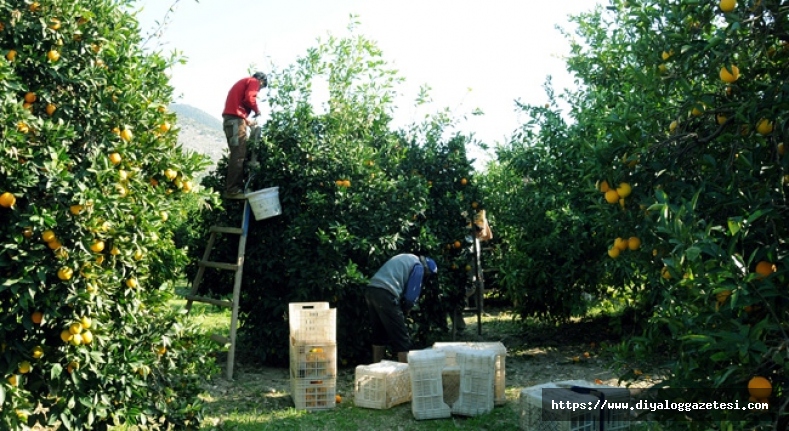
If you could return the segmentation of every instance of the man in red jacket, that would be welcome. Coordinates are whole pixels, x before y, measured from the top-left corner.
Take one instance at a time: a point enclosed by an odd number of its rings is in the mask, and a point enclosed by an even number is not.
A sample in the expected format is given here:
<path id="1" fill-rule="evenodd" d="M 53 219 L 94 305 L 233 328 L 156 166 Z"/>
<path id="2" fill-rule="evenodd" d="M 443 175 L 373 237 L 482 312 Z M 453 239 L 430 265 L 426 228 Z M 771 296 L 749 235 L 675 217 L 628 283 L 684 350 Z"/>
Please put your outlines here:
<path id="1" fill-rule="evenodd" d="M 234 84 L 228 93 L 223 113 L 223 127 L 227 140 L 229 148 L 228 167 L 225 192 L 228 197 L 235 198 L 243 198 L 243 173 L 247 152 L 247 127 L 254 123 L 247 117 L 253 112 L 256 119 L 260 114 L 256 99 L 258 92 L 262 89 L 267 87 L 267 76 L 262 72 L 256 72 L 250 77 L 243 78 Z"/>

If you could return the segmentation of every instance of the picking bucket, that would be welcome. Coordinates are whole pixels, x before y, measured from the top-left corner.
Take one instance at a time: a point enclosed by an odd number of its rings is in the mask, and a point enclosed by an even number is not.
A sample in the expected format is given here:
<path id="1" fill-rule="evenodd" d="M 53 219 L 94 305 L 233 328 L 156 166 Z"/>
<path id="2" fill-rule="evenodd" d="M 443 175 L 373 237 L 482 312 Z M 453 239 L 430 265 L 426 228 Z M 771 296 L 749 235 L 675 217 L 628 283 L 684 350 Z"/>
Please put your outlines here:
<path id="1" fill-rule="evenodd" d="M 261 220 L 275 216 L 280 215 L 282 212 L 278 194 L 278 187 L 272 187 L 246 194 L 248 200 L 256 220 Z"/>

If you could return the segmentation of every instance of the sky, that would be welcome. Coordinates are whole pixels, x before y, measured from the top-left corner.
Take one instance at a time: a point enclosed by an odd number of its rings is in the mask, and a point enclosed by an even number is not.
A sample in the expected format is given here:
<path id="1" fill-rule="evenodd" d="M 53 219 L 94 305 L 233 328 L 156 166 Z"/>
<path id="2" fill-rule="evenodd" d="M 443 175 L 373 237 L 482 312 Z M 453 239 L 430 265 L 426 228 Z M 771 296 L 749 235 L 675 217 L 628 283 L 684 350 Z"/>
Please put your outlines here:
<path id="1" fill-rule="evenodd" d="M 168 52 L 179 50 L 187 59 L 187 64 L 175 66 L 170 73 L 176 102 L 191 105 L 220 119 L 227 92 L 236 81 L 249 75 L 249 69 L 267 71 L 271 63 L 282 69 L 330 34 L 344 37 L 352 13 L 361 23 L 356 32 L 376 42 L 386 60 L 406 81 L 398 90 L 402 96 L 397 102 L 394 125 L 404 125 L 419 119 L 426 113 L 448 108 L 460 121 L 458 129 L 489 145 L 505 141 L 526 120 L 516 112 L 515 100 L 540 105 L 548 101 L 543 87 L 549 75 L 557 92 L 575 86 L 562 58 L 569 52 L 569 43 L 555 27 L 572 28 L 566 16 L 591 10 L 600 0 L 555 0 L 551 2 L 528 0 L 400 0 L 396 1 L 362 0 L 137 0 L 132 6 L 138 13 L 142 35 L 152 34 L 158 23 L 167 22 L 160 35 L 145 46 Z M 433 104 L 415 111 L 413 102 L 423 84 L 429 86 Z M 469 151 L 480 163 L 491 157 L 473 148 Z M 479 108 L 485 115 L 469 115 Z"/>

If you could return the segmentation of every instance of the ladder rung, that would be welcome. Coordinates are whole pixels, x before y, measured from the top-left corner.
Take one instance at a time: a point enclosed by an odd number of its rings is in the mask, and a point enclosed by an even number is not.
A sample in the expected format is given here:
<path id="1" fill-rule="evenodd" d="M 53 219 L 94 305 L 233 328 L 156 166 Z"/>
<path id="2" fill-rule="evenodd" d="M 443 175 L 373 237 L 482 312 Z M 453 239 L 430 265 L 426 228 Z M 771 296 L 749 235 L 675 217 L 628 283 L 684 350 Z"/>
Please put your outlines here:
<path id="1" fill-rule="evenodd" d="M 221 262 L 205 261 L 200 261 L 199 264 L 200 266 L 220 269 L 229 270 L 234 270 L 232 271 L 238 270 L 239 266 L 235 264 Z"/>
<path id="2" fill-rule="evenodd" d="M 215 226 L 211 226 L 210 231 L 211 232 L 223 233 L 242 234 L 243 232 L 242 228 L 227 227 Z"/>
<path id="3" fill-rule="evenodd" d="M 217 343 L 222 345 L 226 345 L 230 344 L 230 342 L 229 338 L 218 334 L 212 334 L 210 337 L 211 340 Z"/>
<path id="4" fill-rule="evenodd" d="M 222 300 L 206 297 L 190 295 L 185 297 L 187 300 L 192 301 L 201 302 L 223 307 L 230 308 L 234 305 L 232 301 Z"/>

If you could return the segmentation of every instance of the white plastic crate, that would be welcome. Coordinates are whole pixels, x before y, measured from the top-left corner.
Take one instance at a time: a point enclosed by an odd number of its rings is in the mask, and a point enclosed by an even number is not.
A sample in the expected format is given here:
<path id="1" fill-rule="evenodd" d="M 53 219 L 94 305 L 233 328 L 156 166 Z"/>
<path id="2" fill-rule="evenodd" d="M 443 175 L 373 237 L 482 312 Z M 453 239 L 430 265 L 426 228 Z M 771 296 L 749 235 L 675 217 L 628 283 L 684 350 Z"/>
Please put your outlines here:
<path id="1" fill-rule="evenodd" d="M 579 387 L 595 389 L 603 393 L 606 401 L 617 403 L 625 403 L 630 402 L 631 398 L 630 390 L 626 388 L 601 385 L 582 380 L 567 380 L 565 381 L 554 382 L 557 386 L 570 388 L 575 386 Z M 629 430 L 631 422 L 630 411 L 626 409 L 602 409 L 604 429 L 606 431 L 622 431 Z"/>
<path id="2" fill-rule="evenodd" d="M 458 352 L 456 358 L 460 368 L 460 388 L 458 400 L 452 406 L 452 413 L 457 415 L 474 416 L 488 413 L 494 409 L 494 367 L 496 352 L 489 350 L 476 350 L 466 349 Z"/>
<path id="3" fill-rule="evenodd" d="M 301 379 L 295 379 L 291 378 L 291 393 L 296 409 L 303 410 L 323 410 L 335 408 L 336 402 L 335 398 L 336 392 L 336 379 L 319 380 Z"/>
<path id="4" fill-rule="evenodd" d="M 588 406 L 595 406 L 599 398 L 591 395 L 575 393 L 567 388 L 562 388 L 554 383 L 547 383 L 523 389 L 520 395 L 520 429 L 526 431 L 600 431 L 600 410 L 595 408 L 581 410 L 561 409 L 550 409 L 543 412 L 543 389 L 559 389 L 551 392 L 551 400 L 569 402 L 584 403 Z"/>
<path id="5" fill-rule="evenodd" d="M 442 373 L 446 359 L 445 352 L 433 350 L 418 350 L 408 352 L 408 362 L 411 381 L 412 403 L 412 413 L 417 420 L 443 418 L 451 418 L 451 409 L 443 400 Z"/>
<path id="6" fill-rule="evenodd" d="M 376 409 L 387 409 L 411 400 L 411 382 L 408 364 L 390 361 L 381 361 L 381 362 L 369 365 L 360 365 L 356 367 L 354 388 L 354 402 L 357 406 Z"/>
<path id="7" fill-rule="evenodd" d="M 495 362 L 494 389 L 494 405 L 504 405 L 506 402 L 506 359 L 507 351 L 505 346 L 500 342 L 436 342 L 433 346 L 434 349 L 445 351 L 447 356 L 446 367 L 457 367 L 457 362 L 456 357 L 457 351 L 464 348 L 468 348 L 478 350 L 493 350 L 496 354 Z"/>
<path id="8" fill-rule="evenodd" d="M 336 344 L 314 344 L 302 345 L 290 345 L 290 362 L 291 378 L 304 379 L 326 379 L 335 378 L 337 374 L 337 349 Z"/>
<path id="9" fill-rule="evenodd" d="M 445 366 L 442 371 L 443 400 L 450 408 L 456 402 L 459 397 L 460 387 L 460 367 L 456 366 L 450 367 Z"/>
<path id="10" fill-rule="evenodd" d="M 336 343 L 336 309 L 329 307 L 329 302 L 306 302 L 302 303 L 290 303 L 288 317 L 290 329 L 291 344 L 309 344 Z"/>

